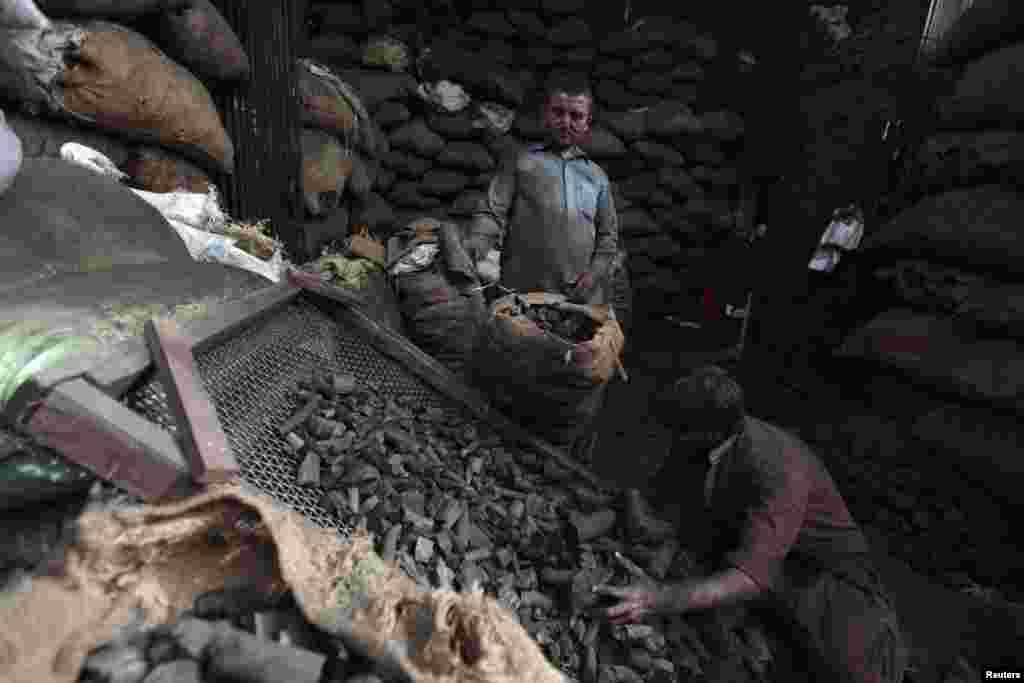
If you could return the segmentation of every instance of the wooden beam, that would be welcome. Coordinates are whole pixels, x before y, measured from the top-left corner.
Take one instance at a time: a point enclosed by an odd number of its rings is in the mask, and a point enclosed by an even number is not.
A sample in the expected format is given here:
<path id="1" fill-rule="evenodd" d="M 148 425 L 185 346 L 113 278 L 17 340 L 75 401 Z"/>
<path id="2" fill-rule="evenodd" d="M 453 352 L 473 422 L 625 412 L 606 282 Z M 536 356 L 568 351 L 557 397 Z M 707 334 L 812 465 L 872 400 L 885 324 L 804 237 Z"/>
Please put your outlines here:
<path id="1" fill-rule="evenodd" d="M 159 377 L 167 395 L 169 410 L 178 427 L 183 447 L 195 480 L 204 484 L 227 481 L 237 476 L 240 470 L 222 427 L 214 405 L 203 384 L 192 355 L 192 339 L 181 332 L 176 322 L 170 319 L 148 320 L 145 327 L 145 337 L 156 365 Z"/>
<path id="2" fill-rule="evenodd" d="M 79 378 L 59 384 L 39 403 L 26 426 L 27 432 L 40 443 L 61 453 L 64 457 L 85 467 L 97 475 L 146 500 L 156 500 L 186 493 L 192 488 L 188 463 L 180 448 L 169 433 L 126 407 L 83 379 Z"/>
<path id="3" fill-rule="evenodd" d="M 91 383 L 113 397 L 120 398 L 139 383 L 152 366 L 152 358 L 144 340 L 133 338 L 118 344 L 111 353 L 85 373 L 85 378 Z"/>
<path id="4" fill-rule="evenodd" d="M 343 289 L 326 285 L 316 275 L 293 272 L 289 276 L 290 281 L 312 293 L 339 304 L 340 314 L 380 352 L 398 362 L 441 394 L 461 404 L 477 418 L 491 425 L 509 438 L 556 462 L 595 486 L 603 485 L 595 474 L 559 449 L 535 436 L 493 408 L 483 395 L 454 376 L 449 370 L 402 335 L 381 324 L 363 310 L 361 298 Z"/>

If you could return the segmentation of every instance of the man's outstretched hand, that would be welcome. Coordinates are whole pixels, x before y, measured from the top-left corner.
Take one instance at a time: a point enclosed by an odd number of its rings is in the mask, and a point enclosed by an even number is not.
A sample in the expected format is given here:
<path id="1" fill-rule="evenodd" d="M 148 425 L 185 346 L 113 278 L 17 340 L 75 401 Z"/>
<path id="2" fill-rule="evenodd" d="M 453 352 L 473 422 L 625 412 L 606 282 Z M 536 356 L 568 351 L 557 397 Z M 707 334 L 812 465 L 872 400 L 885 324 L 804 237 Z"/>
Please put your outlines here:
<path id="1" fill-rule="evenodd" d="M 618 587 L 603 585 L 594 587 L 594 593 L 618 600 L 616 604 L 603 611 L 611 623 L 618 625 L 623 624 L 635 623 L 656 613 L 660 607 L 659 596 L 661 592 L 656 584 L 646 583 L 636 583 L 628 586 Z"/>

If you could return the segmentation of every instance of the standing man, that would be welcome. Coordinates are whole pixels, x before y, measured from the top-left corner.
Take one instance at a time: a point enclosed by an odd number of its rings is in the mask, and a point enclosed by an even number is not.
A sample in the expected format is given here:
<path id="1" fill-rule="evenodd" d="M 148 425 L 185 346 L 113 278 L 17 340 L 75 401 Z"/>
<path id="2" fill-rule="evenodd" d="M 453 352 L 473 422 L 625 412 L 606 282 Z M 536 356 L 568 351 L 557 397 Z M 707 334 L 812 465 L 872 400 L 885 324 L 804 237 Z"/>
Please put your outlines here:
<path id="1" fill-rule="evenodd" d="M 518 292 L 541 291 L 566 294 L 579 303 L 605 303 L 610 292 L 609 280 L 619 246 L 618 221 L 607 174 L 580 149 L 589 140 L 593 118 L 593 95 L 584 77 L 566 73 L 553 76 L 546 86 L 542 115 L 548 138 L 547 143 L 533 146 L 504 161 L 490 187 L 486 208 L 475 215 L 469 229 L 469 245 L 476 260 L 481 261 L 492 248 L 501 247 L 501 286 Z"/>
<path id="2" fill-rule="evenodd" d="M 474 216 L 468 232 L 470 255 L 479 263 L 494 247 L 501 250 L 500 284 L 508 290 L 520 292 L 542 291 L 567 295 L 571 301 L 587 304 L 623 303 L 628 307 L 630 296 L 626 272 L 619 259 L 618 219 L 608 175 L 581 148 L 589 141 L 593 119 L 593 95 L 585 77 L 569 73 L 554 74 L 545 86 L 542 120 L 549 137 L 545 143 L 530 147 L 505 160 L 490 186 L 486 207 Z M 590 422 L 572 448 L 577 459 L 588 460 L 596 443 L 595 419 L 606 396 L 603 388 L 600 402 Z M 617 310 L 621 323 L 629 311 Z"/>
<path id="3" fill-rule="evenodd" d="M 906 664 L 897 618 L 869 555 L 867 542 L 821 461 L 800 440 L 776 427 L 745 414 L 743 392 L 738 383 L 719 367 L 704 367 L 679 380 L 666 397 L 662 418 L 676 431 L 678 445 L 686 452 L 672 454 L 709 465 L 703 493 L 713 531 L 712 555 L 721 562 L 719 571 L 711 576 L 674 585 L 639 584 L 621 588 L 602 586 L 596 590 L 619 601 L 605 612 L 612 623 L 630 623 L 654 614 L 677 614 L 756 599 L 774 610 L 807 648 L 814 680 L 854 683 L 895 683 L 903 680 Z"/>

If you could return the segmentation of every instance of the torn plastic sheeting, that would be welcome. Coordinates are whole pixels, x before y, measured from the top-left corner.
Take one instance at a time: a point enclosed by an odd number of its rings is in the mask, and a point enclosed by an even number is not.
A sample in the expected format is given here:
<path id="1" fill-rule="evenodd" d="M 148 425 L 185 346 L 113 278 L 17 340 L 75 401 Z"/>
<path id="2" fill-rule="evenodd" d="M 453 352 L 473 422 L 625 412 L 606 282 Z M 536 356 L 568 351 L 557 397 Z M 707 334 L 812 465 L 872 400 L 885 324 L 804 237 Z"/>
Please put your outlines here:
<path id="1" fill-rule="evenodd" d="M 864 232 L 864 219 L 862 210 L 854 205 L 834 211 L 832 220 L 820 239 L 819 245 L 809 264 L 810 269 L 821 272 L 832 272 L 841 259 L 842 252 L 856 250 L 862 241 Z"/>
<path id="2" fill-rule="evenodd" d="M 202 231 L 221 233 L 226 229 L 227 217 L 220 205 L 216 190 L 212 186 L 206 194 L 182 192 L 164 193 L 155 193 L 132 189 L 134 193 L 158 210 L 169 221 L 175 221 Z"/>
<path id="3" fill-rule="evenodd" d="M 213 233 L 198 229 L 177 220 L 169 219 L 168 221 L 181 238 L 193 259 L 200 262 L 213 262 L 236 267 L 255 273 L 275 283 L 280 282 L 285 266 L 281 251 L 277 250 L 269 260 L 264 260 L 254 256 L 235 246 L 236 238 Z"/>
<path id="4" fill-rule="evenodd" d="M 211 186 L 210 191 L 204 194 L 183 192 L 165 193 L 154 193 L 132 189 L 134 193 L 159 211 L 181 238 L 194 261 L 219 263 L 250 271 L 275 283 L 280 282 L 285 264 L 281 250 L 277 249 L 268 260 L 258 258 L 235 246 L 239 239 L 222 234 L 227 230 L 228 217 L 221 207 L 216 189 Z"/>
<path id="5" fill-rule="evenodd" d="M 125 179 L 128 175 L 117 168 L 116 164 L 101 152 L 81 144 L 73 142 L 67 142 L 60 148 L 60 155 L 63 160 L 82 166 L 100 175 L 106 176 L 118 181 Z"/>
<path id="6" fill-rule="evenodd" d="M 464 110 L 471 102 L 471 98 L 462 86 L 447 80 L 443 80 L 433 84 L 421 83 L 417 90 L 418 95 L 426 101 L 450 113 L 454 113 Z"/>

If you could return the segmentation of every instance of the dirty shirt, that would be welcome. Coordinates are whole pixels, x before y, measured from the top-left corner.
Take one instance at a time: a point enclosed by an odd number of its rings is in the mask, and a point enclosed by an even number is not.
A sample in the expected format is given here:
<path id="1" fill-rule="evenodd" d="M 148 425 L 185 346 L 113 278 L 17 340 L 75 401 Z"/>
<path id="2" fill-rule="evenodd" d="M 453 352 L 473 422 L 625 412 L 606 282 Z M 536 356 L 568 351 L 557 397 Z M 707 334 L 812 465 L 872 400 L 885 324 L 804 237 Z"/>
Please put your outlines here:
<path id="1" fill-rule="evenodd" d="M 896 613 L 870 557 L 868 545 L 825 467 L 803 443 L 783 430 L 749 417 L 745 429 L 732 445 L 713 455 L 707 486 L 712 519 L 718 533 L 716 547 L 725 565 L 744 571 L 760 588 L 768 590 L 768 603 L 778 605 L 808 648 L 807 666 L 821 679 L 847 683 L 898 683 L 903 680 L 907 659 Z"/>
<path id="2" fill-rule="evenodd" d="M 853 555 L 868 554 L 868 545 L 826 469 L 814 454 L 796 438 L 780 429 L 754 418 L 747 418 L 745 430 L 728 450 L 721 454 L 707 487 L 712 520 L 715 528 L 715 546 L 727 565 L 740 569 L 763 589 L 776 589 L 785 562 L 803 562 L 822 567 L 830 567 Z"/>
<path id="3" fill-rule="evenodd" d="M 618 220 L 607 175 L 576 146 L 562 152 L 544 145 L 536 145 L 506 161 L 491 183 L 485 208 L 474 216 L 472 234 L 488 234 L 502 244 L 501 283 L 506 288 L 520 292 L 539 291 L 565 293 L 567 284 L 584 272 L 591 271 L 598 282 L 606 275 L 618 248 Z"/>

